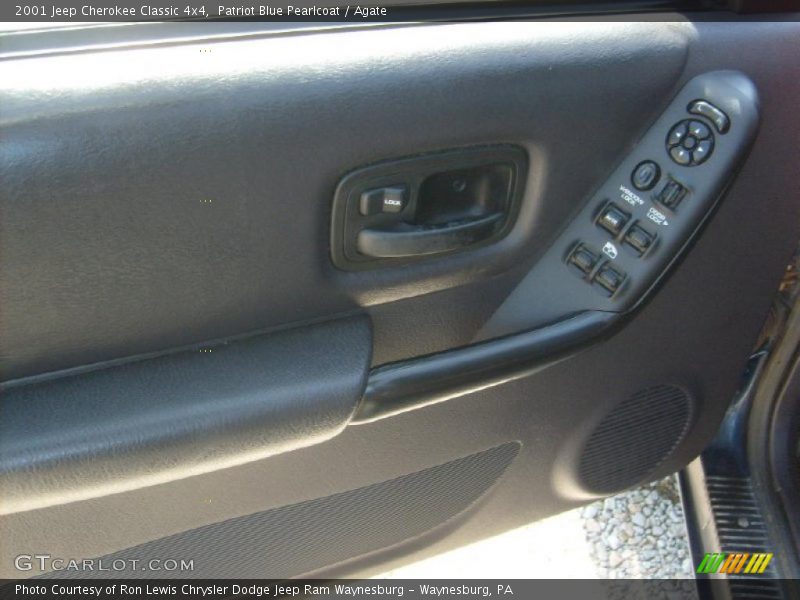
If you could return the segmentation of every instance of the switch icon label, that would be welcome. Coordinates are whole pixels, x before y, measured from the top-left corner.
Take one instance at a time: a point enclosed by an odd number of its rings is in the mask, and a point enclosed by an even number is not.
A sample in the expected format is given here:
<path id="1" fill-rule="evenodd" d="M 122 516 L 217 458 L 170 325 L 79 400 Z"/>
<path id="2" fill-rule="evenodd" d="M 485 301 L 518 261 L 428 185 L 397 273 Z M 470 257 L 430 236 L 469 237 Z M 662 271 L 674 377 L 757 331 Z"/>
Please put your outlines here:
<path id="1" fill-rule="evenodd" d="M 616 258 L 618 254 L 618 250 L 614 244 L 610 242 L 606 242 L 602 249 L 603 253 L 607 256 L 612 260 Z"/>

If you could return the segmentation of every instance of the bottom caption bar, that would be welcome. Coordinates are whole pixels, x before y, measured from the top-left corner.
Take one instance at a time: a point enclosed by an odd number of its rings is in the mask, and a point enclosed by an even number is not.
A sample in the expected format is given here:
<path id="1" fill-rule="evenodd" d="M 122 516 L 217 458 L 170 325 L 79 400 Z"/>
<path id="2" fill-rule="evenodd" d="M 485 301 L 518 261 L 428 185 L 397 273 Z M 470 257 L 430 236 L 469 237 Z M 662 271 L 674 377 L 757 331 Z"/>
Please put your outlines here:
<path id="1" fill-rule="evenodd" d="M 30 579 L 26 580 L 0 580 L 0 598 L 74 599 L 83 598 L 105 599 L 170 598 L 212 599 L 235 598 L 315 598 L 319 599 L 350 598 L 378 599 L 383 598 L 555 598 L 560 600 L 592 598 L 669 598 L 673 600 L 698 600 L 697 591 L 694 580 L 411 580 L 303 580 L 285 581 L 263 580 L 138 580 L 56 579 L 44 580 Z"/>

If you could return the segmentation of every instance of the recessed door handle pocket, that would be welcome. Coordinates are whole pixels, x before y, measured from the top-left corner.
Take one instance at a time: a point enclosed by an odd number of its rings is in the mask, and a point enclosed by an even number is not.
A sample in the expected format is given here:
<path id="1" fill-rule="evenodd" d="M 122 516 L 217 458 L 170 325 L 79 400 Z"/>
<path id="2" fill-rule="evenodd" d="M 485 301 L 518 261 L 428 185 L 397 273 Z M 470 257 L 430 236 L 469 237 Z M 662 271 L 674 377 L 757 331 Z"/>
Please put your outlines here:
<path id="1" fill-rule="evenodd" d="M 528 158 L 524 149 L 510 145 L 495 145 L 464 148 L 384 162 L 352 172 L 342 179 L 335 193 L 332 218 L 331 249 L 333 264 L 342 269 L 359 270 L 406 264 L 493 243 L 501 239 L 511 230 L 517 218 L 527 176 Z"/>
<path id="2" fill-rule="evenodd" d="M 364 255 L 379 258 L 392 258 L 420 256 L 452 251 L 470 246 L 491 237 L 502 224 L 504 213 L 497 212 L 484 217 L 443 224 L 414 226 L 403 223 L 389 229 L 364 229 L 359 232 L 357 240 L 358 251 Z"/>

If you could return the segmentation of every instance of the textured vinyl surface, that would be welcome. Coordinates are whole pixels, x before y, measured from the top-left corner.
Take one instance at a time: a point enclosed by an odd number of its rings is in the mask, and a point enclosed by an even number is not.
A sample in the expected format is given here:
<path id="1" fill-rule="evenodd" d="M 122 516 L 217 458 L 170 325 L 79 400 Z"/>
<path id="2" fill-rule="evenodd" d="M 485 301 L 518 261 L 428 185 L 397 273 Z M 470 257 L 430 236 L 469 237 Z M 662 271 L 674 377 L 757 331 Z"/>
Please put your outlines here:
<path id="1" fill-rule="evenodd" d="M 0 413 L 0 514 L 30 510 L 142 487 L 241 464 L 321 442 L 342 432 L 363 390 L 370 353 L 370 325 L 365 317 L 354 317 L 308 327 L 273 333 L 59 378 L 4 389 Z"/>
<path id="2" fill-rule="evenodd" d="M 223 578 L 292 577 L 390 546 L 425 533 L 465 510 L 494 484 L 518 454 L 520 444 L 512 442 L 390 480 L 345 492 L 231 519 L 160 539 L 102 557 L 103 562 L 108 565 L 119 559 L 149 561 L 155 559 L 181 559 L 194 561 L 194 571 L 159 572 L 159 576 Z M 153 575 L 136 570 L 83 572 L 73 571 L 54 572 L 44 576 L 89 577 L 140 577 Z"/>
<path id="3" fill-rule="evenodd" d="M 691 398 L 682 390 L 674 386 L 658 385 L 635 393 L 619 405 L 605 417 L 591 435 L 584 449 L 579 468 L 581 482 L 592 492 L 609 493 L 629 487 L 643 480 L 659 466 L 683 440 L 691 421 L 692 411 Z"/>
<path id="4" fill-rule="evenodd" d="M 546 24 L 484 23 L 378 29 L 207 42 L 0 62 L 0 171 L 0 257 L 0 336 L 3 341 L 0 376 L 3 380 L 176 347 L 414 298 L 406 308 L 377 310 L 372 316 L 376 331 L 374 361 L 395 360 L 468 342 L 549 239 L 657 109 L 652 99 L 667 96 L 687 55 L 687 31 L 658 24 Z M 346 172 L 374 162 L 434 151 L 500 142 L 521 145 L 532 156 L 527 196 L 516 229 L 500 243 L 407 268 L 345 274 L 330 263 L 330 208 L 334 187 Z M 572 127 L 593 133 L 578 140 L 564 133 Z M 625 80 L 625 94 L 617 94 L 617 80 Z M 428 301 L 417 300 L 434 292 L 444 293 Z M 476 285 L 470 293 L 448 289 Z M 499 284 L 490 277 L 508 272 Z"/>

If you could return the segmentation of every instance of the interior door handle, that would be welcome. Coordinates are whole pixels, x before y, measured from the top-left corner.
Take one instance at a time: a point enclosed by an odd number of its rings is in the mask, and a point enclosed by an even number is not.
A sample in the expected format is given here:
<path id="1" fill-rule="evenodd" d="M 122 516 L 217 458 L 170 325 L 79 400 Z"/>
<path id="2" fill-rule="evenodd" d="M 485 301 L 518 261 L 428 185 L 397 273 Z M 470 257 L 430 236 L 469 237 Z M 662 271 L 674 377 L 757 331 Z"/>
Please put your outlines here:
<path id="1" fill-rule="evenodd" d="M 528 156 L 522 148 L 509 145 L 493 145 L 464 148 L 386 161 L 354 171 L 343 178 L 335 191 L 331 217 L 331 257 L 335 266 L 347 270 L 362 270 L 393 266 L 400 266 L 497 242 L 511 231 L 518 215 L 527 176 Z"/>
<path id="2" fill-rule="evenodd" d="M 496 212 L 485 217 L 436 225 L 415 225 L 401 224 L 390 229 L 365 229 L 359 232 L 357 240 L 358 251 L 363 255 L 379 258 L 395 258 L 427 255 L 451 251 L 469 246 L 491 237 L 500 225 L 505 215 L 501 212 Z"/>

